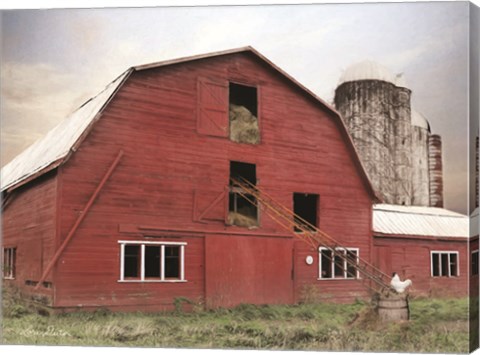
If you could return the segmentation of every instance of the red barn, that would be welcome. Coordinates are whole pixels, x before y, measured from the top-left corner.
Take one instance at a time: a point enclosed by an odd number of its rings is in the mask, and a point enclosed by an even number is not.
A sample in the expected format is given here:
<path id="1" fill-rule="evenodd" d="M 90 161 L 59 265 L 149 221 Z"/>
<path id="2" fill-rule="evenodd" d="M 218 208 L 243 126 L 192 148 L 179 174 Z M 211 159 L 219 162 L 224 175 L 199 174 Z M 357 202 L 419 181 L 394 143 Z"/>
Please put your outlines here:
<path id="1" fill-rule="evenodd" d="M 339 241 L 346 256 L 372 261 L 375 254 L 372 237 L 372 203 L 377 200 L 349 136 L 337 112 L 251 47 L 131 68 L 99 94 L 88 101 L 57 127 L 2 169 L 4 280 L 33 299 L 59 310 L 102 307 L 121 310 L 168 310 L 179 297 L 205 302 L 209 307 L 232 306 L 240 303 L 269 304 L 289 304 L 297 302 L 310 293 L 343 301 L 366 295 L 366 291 L 353 274 L 330 261 L 330 250 L 315 250 L 296 238 L 293 230 L 286 229 L 253 205 L 230 184 L 230 177 L 240 177 L 261 188 L 277 201 Z"/>

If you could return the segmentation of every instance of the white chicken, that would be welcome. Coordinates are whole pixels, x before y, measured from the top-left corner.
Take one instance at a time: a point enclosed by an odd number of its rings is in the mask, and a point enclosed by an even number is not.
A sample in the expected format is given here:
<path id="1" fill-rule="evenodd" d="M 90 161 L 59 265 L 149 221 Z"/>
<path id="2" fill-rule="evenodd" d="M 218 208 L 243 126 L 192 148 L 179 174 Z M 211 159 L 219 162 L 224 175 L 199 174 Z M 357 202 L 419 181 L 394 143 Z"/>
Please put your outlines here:
<path id="1" fill-rule="evenodd" d="M 412 285 L 412 281 L 410 279 L 404 280 L 406 281 L 401 281 L 397 273 L 395 272 L 394 271 L 392 279 L 390 284 L 394 290 L 398 293 L 403 293 L 406 289 L 407 288 Z"/>

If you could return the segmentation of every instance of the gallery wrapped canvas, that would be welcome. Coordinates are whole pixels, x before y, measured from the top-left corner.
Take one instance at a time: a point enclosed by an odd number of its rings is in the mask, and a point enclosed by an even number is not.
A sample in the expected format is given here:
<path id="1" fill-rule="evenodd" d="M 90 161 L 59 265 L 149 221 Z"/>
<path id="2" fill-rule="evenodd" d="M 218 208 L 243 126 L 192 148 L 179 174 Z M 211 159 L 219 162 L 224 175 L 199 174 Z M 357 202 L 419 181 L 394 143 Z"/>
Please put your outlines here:
<path id="1" fill-rule="evenodd" d="M 2 112 L 1 188 L 2 342 L 7 345 L 57 345 L 76 346 L 314 351 L 468 353 L 478 348 L 478 260 L 479 8 L 468 2 L 429 2 L 421 3 L 293 4 L 226 6 L 166 6 L 135 8 L 111 8 L 3 10 L 2 17 Z"/>

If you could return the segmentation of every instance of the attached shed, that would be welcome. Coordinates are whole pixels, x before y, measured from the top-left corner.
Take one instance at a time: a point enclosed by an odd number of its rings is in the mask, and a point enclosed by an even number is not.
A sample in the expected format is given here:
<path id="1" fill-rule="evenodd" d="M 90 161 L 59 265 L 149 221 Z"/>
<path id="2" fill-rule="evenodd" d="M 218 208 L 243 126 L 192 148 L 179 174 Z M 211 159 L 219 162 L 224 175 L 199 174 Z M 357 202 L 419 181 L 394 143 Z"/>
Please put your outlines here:
<path id="1" fill-rule="evenodd" d="M 451 211 L 442 208 L 378 204 L 373 207 L 373 239 L 376 263 L 383 270 L 388 273 L 397 272 L 404 279 L 411 279 L 413 283 L 411 293 L 421 295 L 464 296 L 468 294 L 469 284 L 475 276 L 475 270 L 478 270 L 478 236 L 470 236 L 469 226 L 471 222 L 468 216 Z M 473 262 L 476 256 L 476 269 Z"/>
<path id="2" fill-rule="evenodd" d="M 251 47 L 129 68 L 98 95 L 87 102 L 59 125 L 2 169 L 4 282 L 19 289 L 26 296 L 58 310 L 108 308 L 120 310 L 169 310 L 178 296 L 205 303 L 208 307 L 229 307 L 241 303 L 268 304 L 289 304 L 299 302 L 308 293 L 340 302 L 366 296 L 366 291 L 357 280 L 328 261 L 328 251 L 316 250 L 297 240 L 294 230 L 287 230 L 246 201 L 230 184 L 230 178 L 240 176 L 261 188 L 282 204 L 341 242 L 344 253 L 372 261 L 372 202 L 378 201 L 340 116 L 337 112 Z"/>

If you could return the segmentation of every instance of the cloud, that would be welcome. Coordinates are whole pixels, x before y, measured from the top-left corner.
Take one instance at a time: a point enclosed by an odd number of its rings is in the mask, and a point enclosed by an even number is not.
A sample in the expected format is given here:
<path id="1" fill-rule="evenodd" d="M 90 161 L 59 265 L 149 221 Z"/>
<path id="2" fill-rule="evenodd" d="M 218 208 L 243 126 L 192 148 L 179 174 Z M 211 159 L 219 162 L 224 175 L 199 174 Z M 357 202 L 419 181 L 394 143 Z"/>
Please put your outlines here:
<path id="1" fill-rule="evenodd" d="M 88 98 L 87 90 L 74 74 L 56 68 L 51 65 L 40 63 L 32 64 L 8 62 L 2 64 L 1 77 L 1 124 L 2 130 L 1 134 L 2 144 L 1 161 L 3 165 L 24 149 L 51 129 Z"/>

